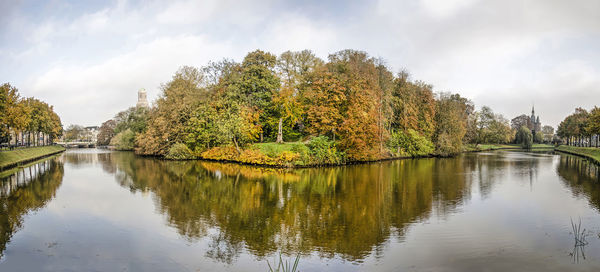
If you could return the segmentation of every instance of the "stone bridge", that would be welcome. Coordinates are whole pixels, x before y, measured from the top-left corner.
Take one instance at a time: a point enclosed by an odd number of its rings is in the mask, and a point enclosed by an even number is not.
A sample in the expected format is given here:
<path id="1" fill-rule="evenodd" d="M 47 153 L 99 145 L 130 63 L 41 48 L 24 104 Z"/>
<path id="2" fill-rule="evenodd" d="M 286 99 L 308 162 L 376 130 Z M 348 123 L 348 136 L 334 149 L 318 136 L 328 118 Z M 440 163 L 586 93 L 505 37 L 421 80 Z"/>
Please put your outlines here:
<path id="1" fill-rule="evenodd" d="M 96 147 L 96 142 L 88 142 L 78 141 L 80 142 L 75 141 L 73 142 L 56 142 L 56 144 L 60 145 L 66 148 L 87 148 Z"/>

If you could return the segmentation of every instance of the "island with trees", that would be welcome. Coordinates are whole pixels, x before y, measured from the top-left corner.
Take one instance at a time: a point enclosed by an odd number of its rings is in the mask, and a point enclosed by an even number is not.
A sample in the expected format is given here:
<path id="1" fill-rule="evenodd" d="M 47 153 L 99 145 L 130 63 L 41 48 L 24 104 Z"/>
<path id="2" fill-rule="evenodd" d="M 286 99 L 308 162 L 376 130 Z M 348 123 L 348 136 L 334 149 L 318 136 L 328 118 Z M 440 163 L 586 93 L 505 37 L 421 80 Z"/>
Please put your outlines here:
<path id="1" fill-rule="evenodd" d="M 241 63 L 226 59 L 199 68 L 186 66 L 180 68 L 170 80 L 161 86 L 161 95 L 151 107 L 139 105 L 118 113 L 114 118 L 103 123 L 98 134 L 97 145 L 109 145 L 119 150 L 133 150 L 140 155 L 156 156 L 168 159 L 200 159 L 284 167 L 331 165 L 399 158 L 431 156 L 452 156 L 462 152 L 506 147 L 515 148 L 515 143 L 530 149 L 533 142 L 543 142 L 545 135 L 531 131 L 519 133 L 519 129 L 527 123 L 517 126 L 485 106 L 477 111 L 472 101 L 457 94 L 441 92 L 434 93 L 432 85 L 411 78 L 406 70 L 394 75 L 386 65 L 384 60 L 371 57 L 365 51 L 343 50 L 330 55 L 325 62 L 310 51 L 284 52 L 279 56 L 259 50 L 247 54 Z"/>

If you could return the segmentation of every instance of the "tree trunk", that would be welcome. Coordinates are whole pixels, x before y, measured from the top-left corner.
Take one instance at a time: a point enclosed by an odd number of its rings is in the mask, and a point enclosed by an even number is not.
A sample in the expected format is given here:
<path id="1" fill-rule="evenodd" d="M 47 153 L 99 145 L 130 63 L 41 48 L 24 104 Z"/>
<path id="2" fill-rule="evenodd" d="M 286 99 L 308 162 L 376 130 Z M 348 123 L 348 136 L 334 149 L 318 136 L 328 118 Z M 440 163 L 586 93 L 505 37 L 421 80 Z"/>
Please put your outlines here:
<path id="1" fill-rule="evenodd" d="M 241 153 L 238 143 L 235 136 L 234 138 L 233 136 L 233 139 L 236 149 L 238 153 L 238 155 L 241 154 Z M 262 134 L 261 132 L 261 136 L 262 138 Z"/>
<path id="2" fill-rule="evenodd" d="M 335 141 L 335 129 L 332 129 L 332 133 L 333 137 L 332 135 L 333 141 L 334 143 Z"/>
<path id="3" fill-rule="evenodd" d="M 260 141 L 262 144 L 263 140 L 263 133 L 261 130 L 260 137 Z"/>
<path id="4" fill-rule="evenodd" d="M 277 136 L 276 143 L 283 143 L 282 132 L 282 118 L 279 118 L 278 129 L 278 134 Z"/>

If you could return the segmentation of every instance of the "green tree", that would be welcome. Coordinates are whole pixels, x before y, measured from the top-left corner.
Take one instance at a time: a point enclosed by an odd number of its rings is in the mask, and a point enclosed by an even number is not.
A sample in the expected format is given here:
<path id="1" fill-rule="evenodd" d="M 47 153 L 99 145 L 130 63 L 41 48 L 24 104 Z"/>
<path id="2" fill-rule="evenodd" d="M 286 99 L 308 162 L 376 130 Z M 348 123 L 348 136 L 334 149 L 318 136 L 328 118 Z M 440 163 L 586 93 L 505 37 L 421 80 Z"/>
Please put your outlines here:
<path id="1" fill-rule="evenodd" d="M 132 130 L 135 133 L 141 133 L 146 127 L 146 123 L 148 118 L 148 114 L 149 110 L 144 107 L 131 107 L 124 111 L 118 113 L 114 118 L 116 124 L 114 128 L 114 132 L 115 134 L 128 129 Z"/>
<path id="2" fill-rule="evenodd" d="M 390 137 L 389 145 L 391 149 L 395 151 L 395 155 L 400 157 L 404 157 L 408 156 L 413 157 L 424 156 L 429 155 L 433 153 L 435 149 L 434 144 L 428 139 L 424 136 L 422 136 L 416 131 L 409 129 L 406 133 L 402 131 L 392 133 Z"/>
<path id="3" fill-rule="evenodd" d="M 544 135 L 541 131 L 537 131 L 539 132 L 536 132 L 534 138 L 534 142 L 540 143 L 543 142 L 544 136 Z"/>
<path id="4" fill-rule="evenodd" d="M 518 138 L 520 142 L 517 142 L 525 149 L 529 149 L 532 147 L 533 143 L 533 136 L 531 131 L 528 127 L 524 126 L 523 126 L 518 130 L 517 134 L 518 134 L 517 138 Z"/>
<path id="5" fill-rule="evenodd" d="M 135 134 L 131 129 L 127 129 L 125 130 L 120 132 L 113 137 L 110 142 L 110 145 L 115 147 L 115 149 L 120 150 L 133 150 L 134 148 Z"/>
<path id="6" fill-rule="evenodd" d="M 238 99 L 244 104 L 241 106 L 247 106 L 253 108 L 253 110 L 259 113 L 260 127 L 260 139 L 262 143 L 265 134 L 270 137 L 274 137 L 278 127 L 273 125 L 277 123 L 280 117 L 279 112 L 273 102 L 273 94 L 279 90 L 280 86 L 280 81 L 275 72 L 275 67 L 277 60 L 275 55 L 258 50 L 247 54 L 241 65 L 241 75 L 238 88 Z"/>
<path id="7" fill-rule="evenodd" d="M 148 115 L 146 130 L 136 136 L 136 152 L 141 154 L 166 155 L 173 144 L 186 142 L 187 131 L 186 125 L 193 113 L 196 105 L 203 99 L 207 99 L 207 92 L 206 88 L 202 87 L 204 83 L 204 77 L 199 69 L 192 67 L 184 66 L 177 71 L 171 81 L 162 86 L 162 96 L 157 100 L 155 108 L 151 109 Z"/>
<path id="8" fill-rule="evenodd" d="M 466 129 L 468 117 L 473 111 L 473 105 L 469 100 L 461 97 L 457 94 L 440 93 L 436 106 L 436 132 L 435 130 L 433 141 L 436 147 L 436 154 L 443 156 L 449 156 L 461 152 L 463 148 L 463 139 L 466 133 Z"/>

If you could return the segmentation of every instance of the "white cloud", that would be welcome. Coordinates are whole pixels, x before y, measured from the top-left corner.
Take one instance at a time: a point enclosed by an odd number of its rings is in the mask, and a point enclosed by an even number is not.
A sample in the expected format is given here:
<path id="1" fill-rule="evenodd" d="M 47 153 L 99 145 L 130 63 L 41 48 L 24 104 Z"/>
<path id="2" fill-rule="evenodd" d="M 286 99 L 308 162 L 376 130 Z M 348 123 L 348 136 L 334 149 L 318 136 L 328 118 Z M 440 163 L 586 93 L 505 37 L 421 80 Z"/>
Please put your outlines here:
<path id="1" fill-rule="evenodd" d="M 201 66 L 210 60 L 210 52 L 215 55 L 229 55 L 232 50 L 225 44 L 211 42 L 204 37 L 187 35 L 176 37 L 164 37 L 139 46 L 130 52 L 116 56 L 96 65 L 88 66 L 71 65 L 54 67 L 47 72 L 35 79 L 30 87 L 34 95 L 44 98 L 52 104 L 57 105 L 57 110 L 66 124 L 75 123 L 90 125 L 109 119 L 116 113 L 136 104 L 137 89 L 144 88 L 148 91 L 150 98 L 154 98 L 158 96 L 160 84 L 169 80 L 174 72 L 182 65 Z"/>
<path id="2" fill-rule="evenodd" d="M 455 14 L 459 11 L 471 5 L 478 0 L 421 0 L 420 3 L 424 8 L 428 12 L 433 15 L 437 17 L 447 17 Z"/>
<path id="3" fill-rule="evenodd" d="M 175 2 L 157 15 L 157 20 L 159 23 L 176 24 L 184 24 L 199 23 L 207 20 L 211 18 L 213 13 L 215 14 L 217 2 L 216 0 L 210 0 L 208 1 L 185 1 Z"/>

